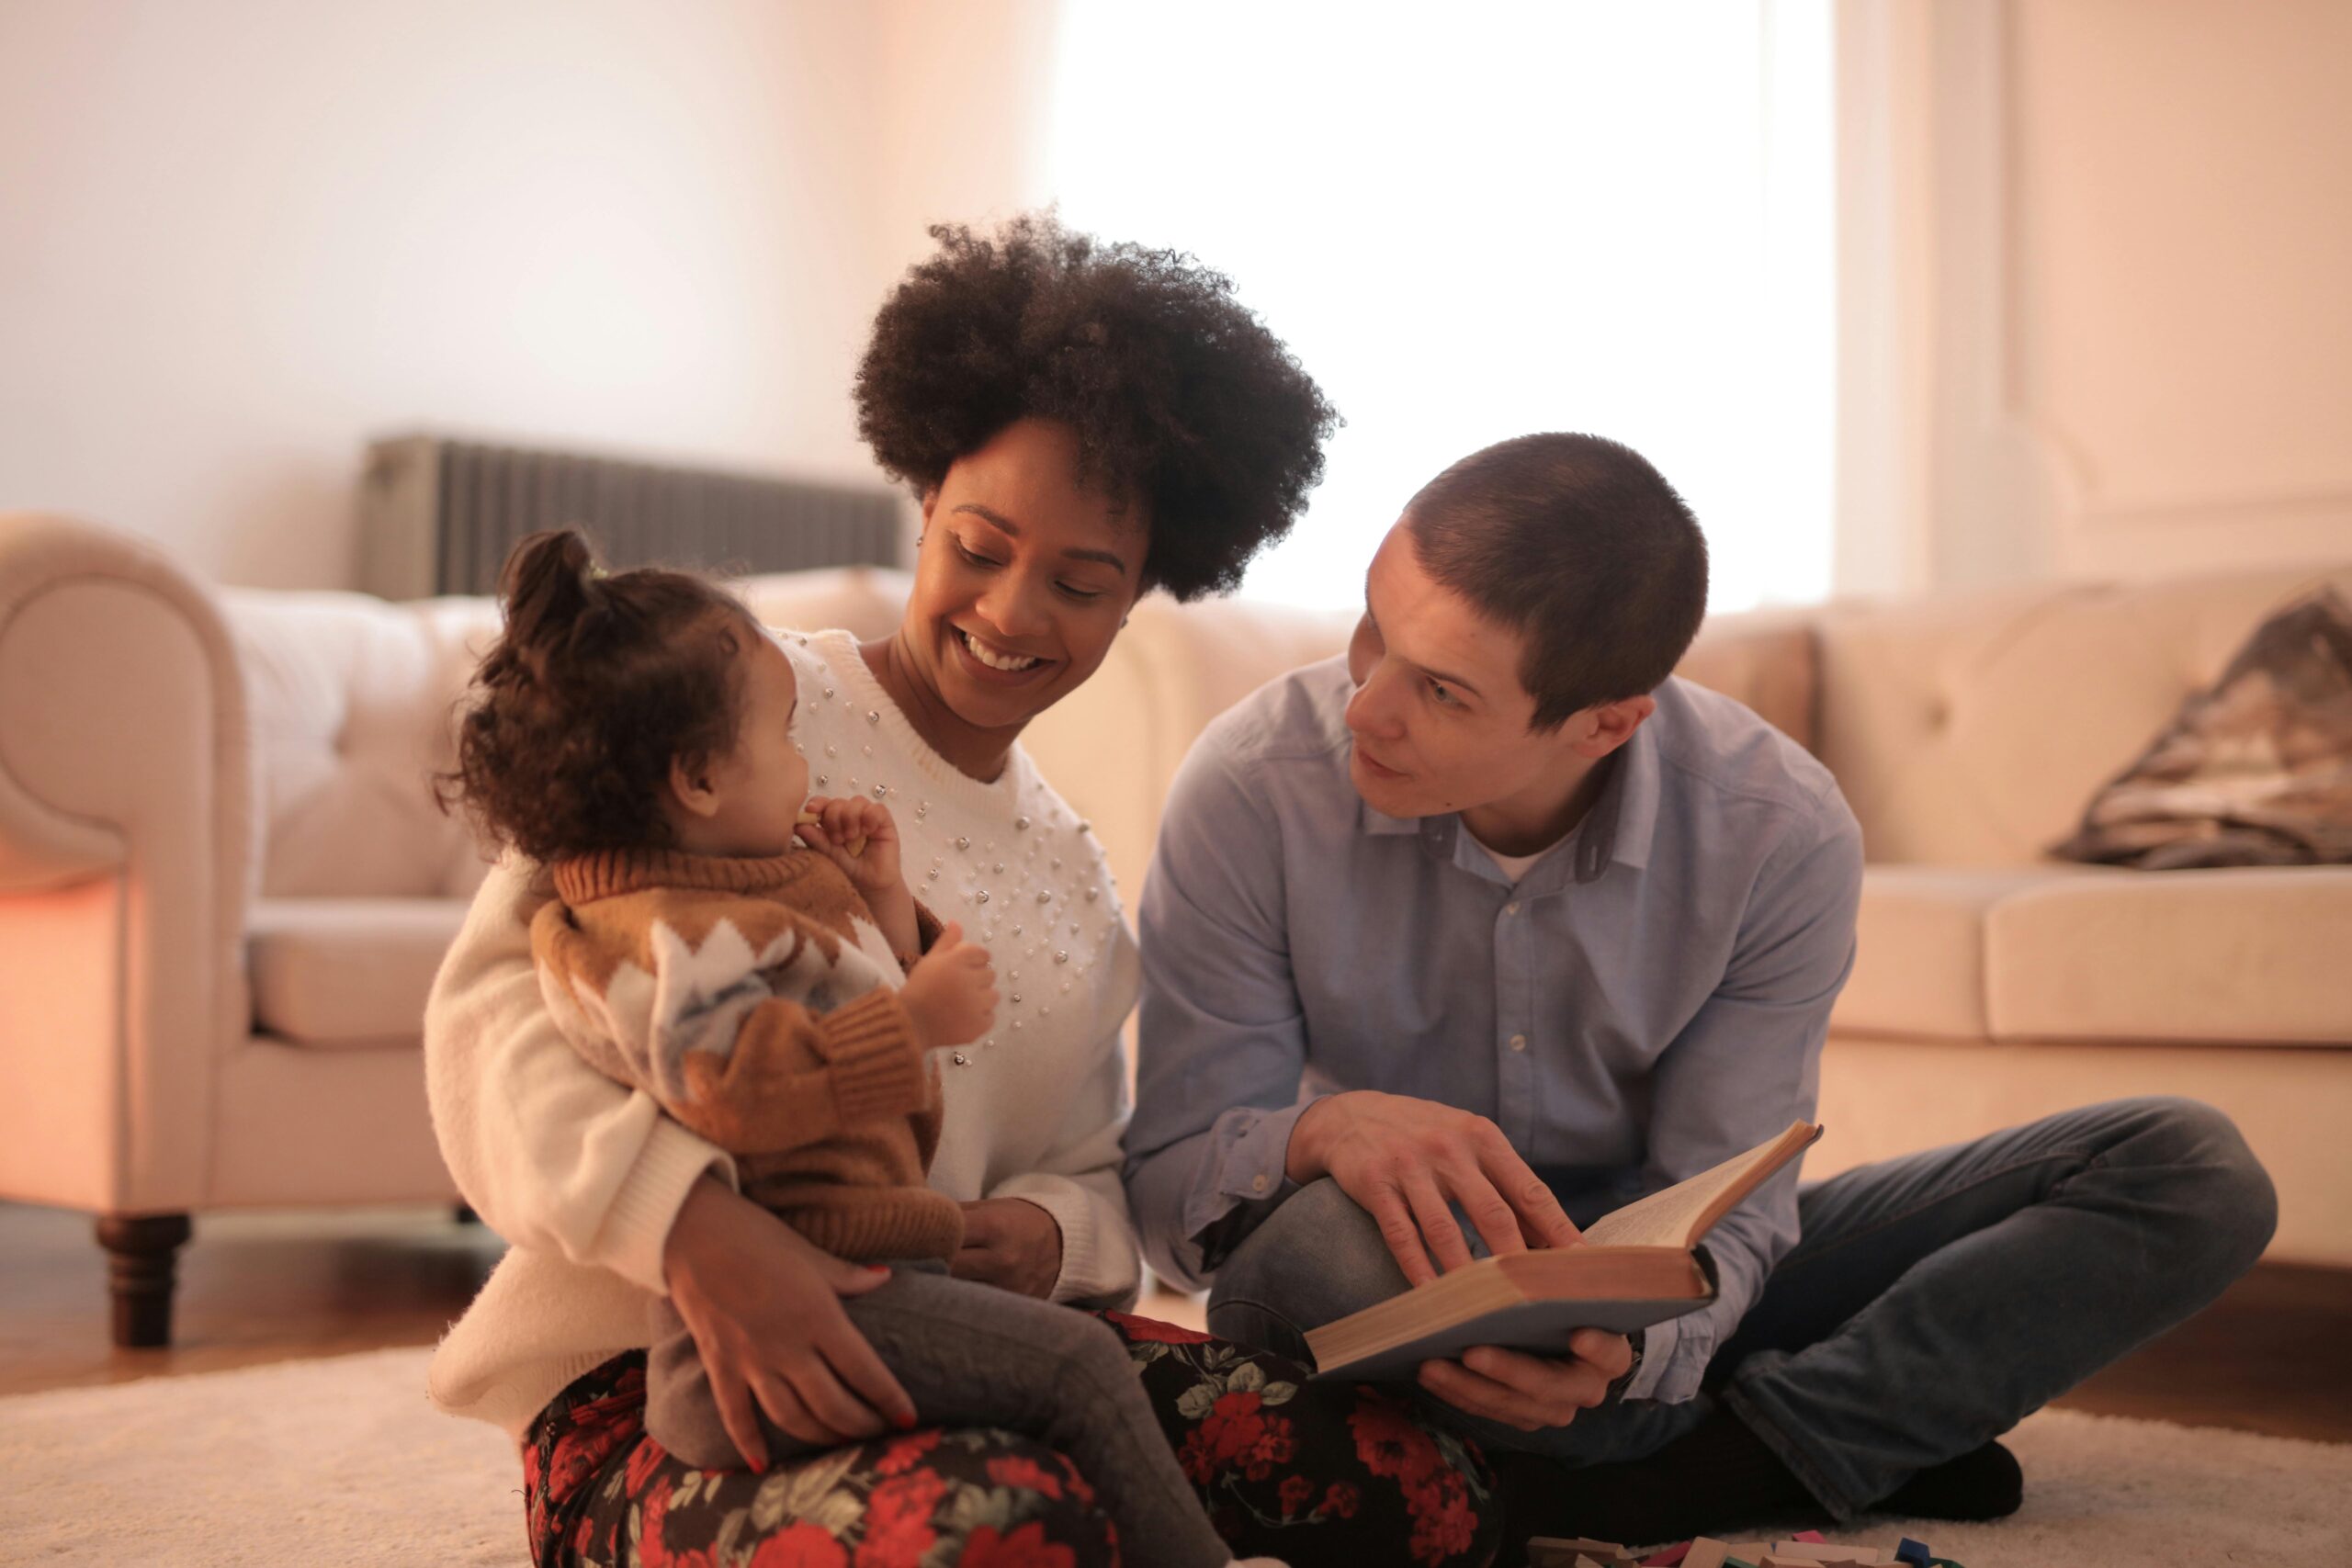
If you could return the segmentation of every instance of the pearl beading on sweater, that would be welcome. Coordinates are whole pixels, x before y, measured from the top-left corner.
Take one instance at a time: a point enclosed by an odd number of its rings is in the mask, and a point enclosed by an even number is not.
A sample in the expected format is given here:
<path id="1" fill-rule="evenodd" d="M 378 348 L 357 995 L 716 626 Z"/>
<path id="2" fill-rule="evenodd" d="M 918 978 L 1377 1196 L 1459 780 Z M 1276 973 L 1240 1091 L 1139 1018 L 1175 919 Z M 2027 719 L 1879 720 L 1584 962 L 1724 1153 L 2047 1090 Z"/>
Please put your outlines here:
<path id="1" fill-rule="evenodd" d="M 952 1066 L 969 1068 L 1004 1035 L 1019 1035 L 1031 1021 L 1052 1017 L 1054 998 L 1066 997 L 1110 953 L 1119 919 L 1101 877 L 1106 874 L 1090 824 L 1058 805 L 1043 807 L 1044 820 L 1026 811 L 1012 818 L 1008 843 L 956 834 L 936 852 L 921 855 L 922 874 L 916 880 L 917 845 L 933 808 L 919 779 L 874 777 L 884 764 L 869 742 L 858 746 L 858 760 L 842 762 L 838 741 L 821 747 L 826 764 L 811 770 L 814 793 L 870 794 L 877 802 L 899 805 L 902 876 L 940 919 L 960 920 L 998 961 L 1000 1001 L 993 1031 L 974 1045 L 949 1053 Z M 880 726 L 883 715 L 871 706 L 859 713 L 856 697 L 826 682 L 820 700 L 852 725 Z M 865 776 L 843 770 L 836 791 L 831 768 L 864 768 Z M 807 634 L 792 633 L 789 637 L 800 649 L 811 647 Z M 1074 846 L 1075 873 L 1060 852 Z"/>

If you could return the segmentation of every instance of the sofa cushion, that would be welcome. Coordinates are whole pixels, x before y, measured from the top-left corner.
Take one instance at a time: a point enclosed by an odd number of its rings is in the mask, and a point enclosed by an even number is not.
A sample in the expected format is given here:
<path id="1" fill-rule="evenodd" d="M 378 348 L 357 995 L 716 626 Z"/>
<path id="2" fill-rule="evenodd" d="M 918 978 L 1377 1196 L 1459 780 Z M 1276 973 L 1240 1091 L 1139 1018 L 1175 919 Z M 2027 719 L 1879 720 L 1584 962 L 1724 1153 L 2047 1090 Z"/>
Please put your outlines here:
<path id="1" fill-rule="evenodd" d="M 2089 803 L 2078 832 L 2051 852 L 2065 859 L 2152 869 L 2352 863 L 2352 603 L 2328 586 L 2267 618 L 2214 685 L 2194 695 L 2138 760 Z"/>
<path id="2" fill-rule="evenodd" d="M 1781 610 L 1710 616 L 1674 672 L 1678 675 L 1742 703 L 1809 751 L 1818 750 L 1815 709 L 1817 687 L 1816 637 L 1807 616 Z"/>
<path id="3" fill-rule="evenodd" d="M 2278 604 L 2324 581 L 2352 592 L 2352 565 L 2327 571 L 2267 570 L 2120 586 L 2052 581 L 1943 594 L 1919 601 L 1833 606 L 1820 614 L 1818 756 L 1830 767 L 1861 825 L 1870 861 L 1951 865 L 2031 865 L 2078 820 L 2084 803 L 2147 744 L 2189 694 L 2211 683 L 2256 626 Z"/>
<path id="4" fill-rule="evenodd" d="M 247 933 L 255 1028 L 301 1045 L 318 1048 L 413 1046 L 419 1039 L 425 1000 L 437 968 L 462 924 L 469 905 L 464 898 L 261 899 L 253 908 Z"/>
<path id="5" fill-rule="evenodd" d="M 1981 1041 L 1990 1034 L 1984 943 L 1989 912 L 2000 902 L 2021 890 L 2077 874 L 2065 868 L 1972 869 L 1876 864 L 1865 870 L 1857 923 L 1857 953 L 1854 970 L 1836 1006 L 1834 1026 L 1839 1032 Z"/>
<path id="6" fill-rule="evenodd" d="M 487 867 L 464 820 L 438 808 L 430 777 L 454 765 L 454 717 L 480 657 L 499 633 L 499 611 L 490 598 L 452 597 L 393 604 L 356 593 L 227 590 L 221 594 L 245 686 L 253 744 L 254 838 L 248 887 L 257 897 L 293 898 L 467 897 L 479 886 Z M 768 626 L 808 629 L 842 626 L 865 638 L 884 635 L 895 624 L 908 591 L 906 573 L 861 568 L 775 574 L 741 580 L 736 588 Z"/>
<path id="7" fill-rule="evenodd" d="M 2085 868 L 2017 890 L 1989 910 L 1985 940 L 1988 1012 L 1996 1038 L 2162 1041 L 2337 1045 L 2352 1038 L 2352 987 L 2344 982 L 2345 959 L 2352 929 L 2352 867 L 2289 867 L 2147 873 Z"/>

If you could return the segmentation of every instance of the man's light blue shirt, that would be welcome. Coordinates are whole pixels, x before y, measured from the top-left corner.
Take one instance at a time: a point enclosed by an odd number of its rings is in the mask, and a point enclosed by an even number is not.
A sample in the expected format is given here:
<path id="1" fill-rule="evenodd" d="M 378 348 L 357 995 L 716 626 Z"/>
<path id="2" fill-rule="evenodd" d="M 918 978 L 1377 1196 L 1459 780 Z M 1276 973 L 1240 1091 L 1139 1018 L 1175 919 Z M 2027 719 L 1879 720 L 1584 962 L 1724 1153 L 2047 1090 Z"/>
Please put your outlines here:
<path id="1" fill-rule="evenodd" d="M 1860 829 L 1826 769 L 1740 704 L 1677 679 L 1657 691 L 1657 710 L 1614 756 L 1600 797 L 1577 829 L 1512 884 L 1455 816 L 1395 820 L 1367 807 L 1350 783 L 1345 661 L 1336 659 L 1293 672 L 1254 694 L 1205 729 L 1172 784 L 1139 915 L 1143 971 L 1136 1110 L 1126 1135 L 1126 1190 L 1154 1268 L 1196 1286 L 1291 1190 L 1283 1170 L 1292 1125 L 1316 1097 L 1368 1089 L 1437 1100 L 1491 1118 L 1580 1223 L 1711 1167 L 1813 1115 L 1828 1011 L 1851 966 L 1862 857 Z M 1710 1233 L 1721 1295 L 1707 1310 L 1654 1327 L 1630 1397 L 1684 1401 L 1796 1235 L 1795 1172 L 1783 1171 Z"/>

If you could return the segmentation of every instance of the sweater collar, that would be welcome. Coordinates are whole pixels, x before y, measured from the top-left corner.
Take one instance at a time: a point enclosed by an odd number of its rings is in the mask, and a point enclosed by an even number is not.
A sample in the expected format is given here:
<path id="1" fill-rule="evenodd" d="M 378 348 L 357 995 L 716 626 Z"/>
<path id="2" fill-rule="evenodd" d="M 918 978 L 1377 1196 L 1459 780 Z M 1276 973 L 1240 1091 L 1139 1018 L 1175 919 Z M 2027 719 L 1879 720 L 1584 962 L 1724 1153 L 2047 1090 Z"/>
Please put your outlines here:
<path id="1" fill-rule="evenodd" d="M 860 722 L 843 727 L 854 731 L 874 727 L 883 730 L 911 761 L 931 788 L 941 796 L 990 816 L 1001 815 L 1019 798 L 1030 764 L 1019 741 L 1012 746 L 1004 770 L 994 782 L 976 779 L 956 768 L 927 743 L 865 664 L 857 637 L 844 630 L 831 629 L 807 634 L 806 652 L 816 654 L 830 673 L 819 687 L 838 686 L 841 709 L 855 716 Z M 782 644 L 797 644 L 801 634 L 770 632 Z M 811 696 L 804 688 L 801 700 L 805 707 Z"/>
<path id="2" fill-rule="evenodd" d="M 772 857 L 739 857 L 701 855 L 658 847 L 595 852 L 565 858 L 552 866 L 556 894 L 571 907 L 655 887 L 683 887 L 741 894 L 765 893 L 784 886 L 804 876 L 820 859 L 808 850 L 797 849 Z"/>

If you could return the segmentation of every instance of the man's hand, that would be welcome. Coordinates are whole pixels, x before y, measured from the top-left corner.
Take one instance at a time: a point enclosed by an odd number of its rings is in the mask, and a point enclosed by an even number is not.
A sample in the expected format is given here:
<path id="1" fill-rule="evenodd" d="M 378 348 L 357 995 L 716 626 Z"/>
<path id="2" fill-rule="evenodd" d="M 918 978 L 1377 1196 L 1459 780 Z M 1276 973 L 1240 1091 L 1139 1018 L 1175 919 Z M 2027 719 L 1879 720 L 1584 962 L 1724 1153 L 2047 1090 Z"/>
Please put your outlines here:
<path id="1" fill-rule="evenodd" d="M 665 1239 L 663 1267 L 673 1303 L 695 1339 L 725 1429 L 752 1470 L 764 1472 L 769 1459 L 752 1401 L 776 1426 L 804 1442 L 831 1447 L 914 1426 L 916 1413 L 909 1397 L 841 1308 L 841 1297 L 868 1292 L 889 1278 L 888 1270 L 854 1266 L 814 1247 L 785 1223 L 714 1178 L 705 1178 L 691 1191 Z"/>
<path id="2" fill-rule="evenodd" d="M 1525 1431 L 1569 1426 L 1578 1412 L 1600 1405 L 1611 1383 L 1631 1367 L 1632 1350 L 1628 1337 L 1591 1328 L 1578 1330 L 1570 1341 L 1571 1358 L 1557 1360 L 1496 1347 L 1470 1348 L 1459 1360 L 1441 1359 L 1423 1362 L 1417 1378 L 1421 1387 L 1456 1408 Z"/>
<path id="3" fill-rule="evenodd" d="M 1315 1102 L 1294 1124 L 1286 1158 L 1286 1175 L 1300 1184 L 1327 1175 L 1372 1216 L 1409 1283 L 1419 1286 L 1472 1258 L 1449 1204 L 1459 1203 L 1491 1253 L 1499 1255 L 1574 1244 L 1581 1237 L 1551 1192 L 1488 1119 L 1428 1100 L 1364 1090 L 1334 1094 Z"/>
<path id="4" fill-rule="evenodd" d="M 965 1227 L 962 1247 L 950 1264 L 950 1274 L 1041 1299 L 1049 1299 L 1060 1274 L 1063 1252 L 1061 1232 L 1052 1215 L 1040 1206 L 1020 1198 L 985 1200 L 962 1203 Z"/>

